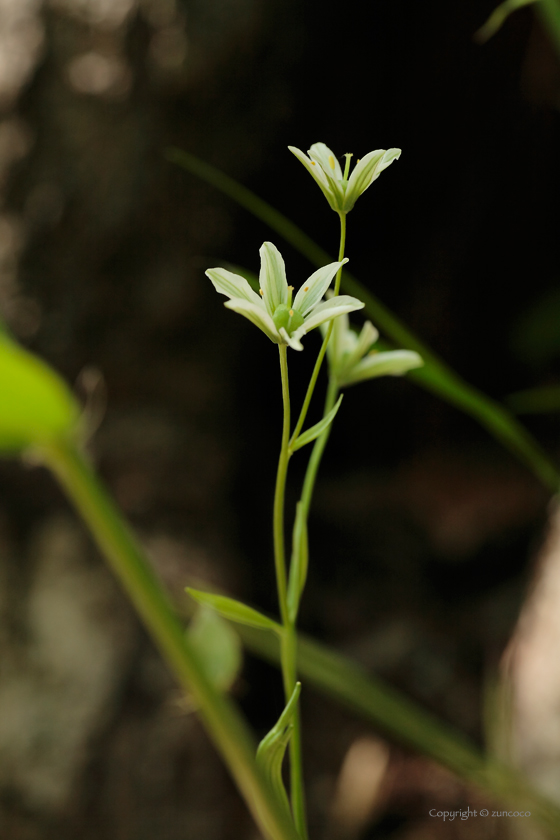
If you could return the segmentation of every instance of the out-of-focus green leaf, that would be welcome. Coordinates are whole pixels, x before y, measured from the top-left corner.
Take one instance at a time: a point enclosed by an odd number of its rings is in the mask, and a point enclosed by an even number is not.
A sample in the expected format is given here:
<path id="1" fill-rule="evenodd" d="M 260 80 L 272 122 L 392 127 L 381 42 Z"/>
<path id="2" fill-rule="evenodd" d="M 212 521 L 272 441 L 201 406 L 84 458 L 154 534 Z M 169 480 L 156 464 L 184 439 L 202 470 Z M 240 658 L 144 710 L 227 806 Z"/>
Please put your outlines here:
<path id="1" fill-rule="evenodd" d="M 207 676 L 218 689 L 225 691 L 229 689 L 235 680 L 241 668 L 242 662 L 242 650 L 240 637 L 228 622 L 221 618 L 216 611 L 208 607 L 200 607 L 189 625 L 187 632 L 190 642 L 194 647 L 205 669 Z"/>
<path id="2" fill-rule="evenodd" d="M 511 332 L 511 349 L 520 360 L 537 366 L 545 364 L 556 358 L 560 357 L 560 291 L 557 287 L 537 297 L 532 304 L 528 305 L 516 322 Z"/>
<path id="3" fill-rule="evenodd" d="M 558 56 L 560 57 L 560 0 L 540 0 L 536 3 L 535 10 L 536 14 L 544 26 L 548 33 L 554 46 Z"/>
<path id="4" fill-rule="evenodd" d="M 514 413 L 552 413 L 560 411 L 560 386 L 543 386 L 524 390 L 510 394 L 505 400 Z"/>
<path id="5" fill-rule="evenodd" d="M 296 451 L 317 438 L 326 429 L 330 426 L 340 407 L 343 395 L 341 394 L 335 405 L 328 414 L 315 424 L 297 437 L 291 447 L 292 451 Z"/>
<path id="6" fill-rule="evenodd" d="M 204 592 L 187 587 L 186 591 L 194 600 L 203 605 L 212 608 L 222 616 L 237 623 L 262 629 L 272 630 L 280 634 L 284 631 L 281 625 L 254 609 L 234 599 L 225 596 Z"/>
<path id="7" fill-rule="evenodd" d="M 492 13 L 484 24 L 475 34 L 475 38 L 478 42 L 483 43 L 489 40 L 500 29 L 507 18 L 516 10 L 530 4 L 537 2 L 537 0 L 504 0 Z"/>
<path id="8" fill-rule="evenodd" d="M 277 796 L 279 800 L 283 802 L 287 812 L 290 813 L 289 800 L 284 785 L 282 775 L 282 765 L 284 757 L 293 729 L 292 721 L 297 708 L 297 704 L 302 684 L 298 682 L 283 712 L 275 725 L 260 743 L 257 752 L 257 762 L 260 766 L 269 784 Z"/>
<path id="9" fill-rule="evenodd" d="M 406 376 L 471 416 L 529 467 L 540 480 L 554 493 L 560 486 L 560 472 L 522 425 L 501 406 L 464 381 L 421 341 L 383 304 L 345 269 L 342 276 L 342 287 L 345 292 L 362 300 L 365 305 L 365 312 L 372 320 L 398 347 L 417 351 L 424 361 L 424 367 L 412 371 Z M 167 158 L 216 187 L 274 230 L 315 265 L 324 266 L 334 259 L 287 218 L 241 184 L 193 155 L 178 149 L 168 149 Z M 394 346 L 380 345 L 380 349 L 394 349 Z"/>
<path id="10" fill-rule="evenodd" d="M 25 350 L 0 331 L 0 452 L 17 452 L 29 447 L 44 444 L 67 437 L 76 429 L 79 413 L 78 407 L 68 388 L 58 374 L 38 358 Z"/>

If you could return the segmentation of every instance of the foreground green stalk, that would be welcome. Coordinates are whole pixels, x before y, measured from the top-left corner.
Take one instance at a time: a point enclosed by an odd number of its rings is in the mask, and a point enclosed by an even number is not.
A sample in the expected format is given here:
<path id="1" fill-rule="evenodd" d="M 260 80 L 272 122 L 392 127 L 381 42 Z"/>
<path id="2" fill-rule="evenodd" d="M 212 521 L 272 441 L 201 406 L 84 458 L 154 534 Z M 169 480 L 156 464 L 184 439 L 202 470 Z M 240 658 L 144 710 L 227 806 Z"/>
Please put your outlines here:
<path id="1" fill-rule="evenodd" d="M 254 759 L 255 749 L 249 730 L 230 700 L 218 691 L 210 681 L 196 653 L 189 644 L 183 627 L 175 615 L 168 598 L 129 529 L 119 514 L 111 499 L 87 462 L 71 443 L 57 443 L 44 448 L 41 453 L 46 464 L 53 472 L 82 517 L 137 610 L 182 687 L 194 696 L 208 732 L 227 764 L 257 823 L 270 840 L 298 840 L 296 831 L 262 777 Z"/>
<path id="2" fill-rule="evenodd" d="M 289 448 L 291 416 L 286 345 L 279 345 L 283 406 L 283 428 L 281 448 L 278 467 L 274 503 L 273 526 L 275 565 L 280 614 L 282 619 L 283 631 L 281 642 L 281 665 L 286 703 L 291 698 L 296 682 L 296 667 L 297 641 L 295 623 L 290 619 L 287 601 L 287 582 L 285 552 L 285 527 L 284 518 L 285 490 L 288 466 L 290 455 Z M 294 821 L 300 837 L 306 840 L 307 834 L 302 764 L 300 712 L 298 704 L 292 720 L 293 729 L 289 747 L 290 751 L 290 793 Z"/>

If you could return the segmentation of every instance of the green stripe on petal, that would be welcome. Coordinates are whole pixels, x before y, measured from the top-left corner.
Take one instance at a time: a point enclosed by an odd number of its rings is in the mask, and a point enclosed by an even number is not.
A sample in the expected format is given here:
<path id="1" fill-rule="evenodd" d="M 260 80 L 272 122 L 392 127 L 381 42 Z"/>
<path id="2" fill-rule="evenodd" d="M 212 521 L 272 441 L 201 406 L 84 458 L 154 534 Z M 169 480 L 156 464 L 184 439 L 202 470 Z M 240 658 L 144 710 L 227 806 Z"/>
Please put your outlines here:
<path id="1" fill-rule="evenodd" d="M 222 268 L 216 268 L 212 269 L 208 269 L 205 273 L 209 278 L 218 292 L 225 295 L 231 299 L 239 298 L 244 299 L 262 307 L 263 305 L 259 295 L 252 289 L 248 282 L 244 277 Z"/>
<path id="2" fill-rule="evenodd" d="M 391 163 L 399 158 L 401 153 L 400 149 L 393 148 L 388 150 L 378 150 L 371 152 L 364 156 L 357 165 L 351 175 L 349 180 L 344 203 L 344 208 L 345 212 L 349 212 L 354 205 L 356 200 Z"/>
<path id="3" fill-rule="evenodd" d="M 353 297 L 346 295 L 342 295 L 333 298 L 318 305 L 306 319 L 303 326 L 298 329 L 294 334 L 299 338 L 304 334 L 323 323 L 342 314 L 358 310 L 364 308 L 364 303 Z"/>
<path id="4" fill-rule="evenodd" d="M 238 298 L 225 302 L 224 306 L 244 316 L 260 329 L 276 344 L 280 343 L 280 337 L 272 319 L 265 309 L 262 305 L 258 306 L 249 301 Z"/>
<path id="5" fill-rule="evenodd" d="M 341 266 L 348 262 L 347 258 L 339 262 L 335 262 L 325 266 L 314 272 L 298 291 L 293 304 L 293 308 L 302 313 L 304 317 L 308 315 L 313 308 L 317 305 L 327 290 L 332 280 Z"/>
<path id="6" fill-rule="evenodd" d="M 275 245 L 266 241 L 260 248 L 261 266 L 259 278 L 260 286 L 264 293 L 263 297 L 268 313 L 272 316 L 279 305 L 288 303 L 288 290 L 284 260 Z"/>

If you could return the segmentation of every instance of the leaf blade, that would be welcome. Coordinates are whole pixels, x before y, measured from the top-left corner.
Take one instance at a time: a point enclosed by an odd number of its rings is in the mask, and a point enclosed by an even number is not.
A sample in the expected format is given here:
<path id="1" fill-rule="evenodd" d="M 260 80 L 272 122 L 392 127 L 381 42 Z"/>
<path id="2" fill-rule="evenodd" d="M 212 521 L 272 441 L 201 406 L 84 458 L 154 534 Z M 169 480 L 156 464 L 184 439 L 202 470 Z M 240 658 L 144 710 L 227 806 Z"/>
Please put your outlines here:
<path id="1" fill-rule="evenodd" d="M 281 625 L 256 610 L 230 597 L 200 591 L 187 586 L 186 592 L 198 603 L 212 608 L 223 617 L 240 624 L 261 629 L 270 630 L 280 634 L 284 631 Z"/>
<path id="2" fill-rule="evenodd" d="M 335 406 L 317 423 L 298 436 L 291 447 L 291 451 L 294 452 L 313 441 L 318 437 L 330 426 L 340 407 L 344 395 L 341 394 Z"/>

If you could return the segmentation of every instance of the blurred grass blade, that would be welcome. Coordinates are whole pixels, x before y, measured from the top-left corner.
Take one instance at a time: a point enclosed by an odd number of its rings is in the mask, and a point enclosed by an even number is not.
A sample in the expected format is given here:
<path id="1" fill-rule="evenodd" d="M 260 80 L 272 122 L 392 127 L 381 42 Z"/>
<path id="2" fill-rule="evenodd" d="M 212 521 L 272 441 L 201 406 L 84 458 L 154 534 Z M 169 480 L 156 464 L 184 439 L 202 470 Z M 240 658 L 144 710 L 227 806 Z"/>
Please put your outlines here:
<path id="1" fill-rule="evenodd" d="M 536 14 L 547 31 L 558 55 L 560 58 L 560 0 L 539 0 L 535 7 Z"/>
<path id="2" fill-rule="evenodd" d="M 549 831 L 551 837 L 560 838 L 560 808 L 533 789 L 521 775 L 509 767 L 483 754 L 465 736 L 426 711 L 402 694 L 366 672 L 361 666 L 340 654 L 299 634 L 298 639 L 298 671 L 303 680 L 319 689 L 385 732 L 388 736 L 449 768 L 466 782 L 479 786 L 498 801 L 510 804 L 518 810 L 530 810 L 533 818 Z M 267 660 L 277 664 L 280 658 L 278 641 L 275 636 L 245 627 L 240 629 L 240 634 L 248 649 Z"/>
<path id="3" fill-rule="evenodd" d="M 298 436 L 292 445 L 291 449 L 294 452 L 316 439 L 325 429 L 329 427 L 337 413 L 342 401 L 343 395 L 341 394 L 337 402 L 330 412 L 326 415 L 317 423 Z"/>
<path id="4" fill-rule="evenodd" d="M 399 347 L 416 351 L 422 356 L 425 366 L 410 372 L 407 376 L 474 418 L 531 469 L 538 478 L 554 493 L 560 488 L 560 472 L 522 425 L 503 407 L 464 381 L 425 345 L 386 307 L 347 271 L 343 271 L 342 282 L 343 290 L 365 302 L 365 311 L 375 324 Z M 287 218 L 245 187 L 207 163 L 186 152 L 173 148 L 166 153 L 168 159 L 216 187 L 273 229 L 318 267 L 333 261 L 332 257 Z M 558 24 L 560 32 L 560 0 L 545 0 L 558 6 Z"/>
<path id="5" fill-rule="evenodd" d="M 484 24 L 475 34 L 475 40 L 483 44 L 496 34 L 510 15 L 518 9 L 536 2 L 538 0 L 504 0 L 492 13 Z"/>
<path id="6" fill-rule="evenodd" d="M 201 591 L 187 587 L 186 592 L 196 601 L 200 604 L 214 609 L 221 616 L 237 623 L 262 629 L 275 631 L 280 634 L 284 631 L 281 625 L 254 609 L 238 601 L 229 597 Z"/>
<path id="7" fill-rule="evenodd" d="M 283 807 L 269 787 L 255 760 L 252 735 L 245 721 L 227 695 L 216 689 L 187 633 L 173 610 L 171 602 L 134 536 L 102 484 L 81 452 L 68 442 L 62 441 L 43 446 L 43 462 L 51 469 L 84 521 L 179 682 L 195 700 L 208 732 L 227 764 L 245 800 L 264 836 L 272 840 L 299 840 L 293 824 L 287 817 Z"/>
<path id="8" fill-rule="evenodd" d="M 510 394 L 506 399 L 507 404 L 513 412 L 521 414 L 530 413 L 547 413 L 560 412 L 560 386 L 545 386 L 524 390 Z"/>

